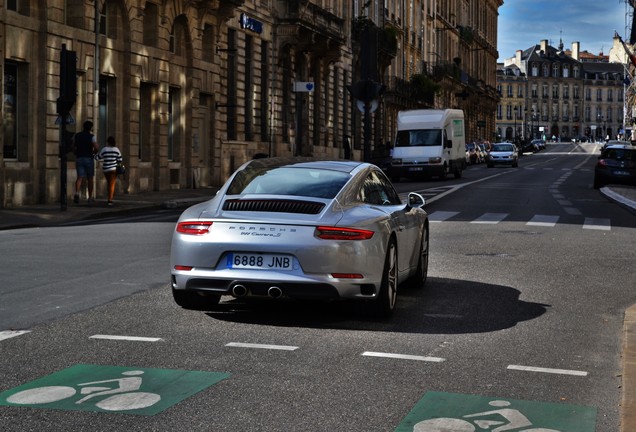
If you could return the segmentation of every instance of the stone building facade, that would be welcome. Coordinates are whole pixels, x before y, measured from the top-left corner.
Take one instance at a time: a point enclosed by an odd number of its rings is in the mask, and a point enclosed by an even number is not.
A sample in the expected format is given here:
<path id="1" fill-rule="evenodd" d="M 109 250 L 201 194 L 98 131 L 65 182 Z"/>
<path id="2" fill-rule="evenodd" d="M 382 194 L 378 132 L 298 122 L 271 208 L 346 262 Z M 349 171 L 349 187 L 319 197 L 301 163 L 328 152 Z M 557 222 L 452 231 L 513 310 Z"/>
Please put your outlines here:
<path id="1" fill-rule="evenodd" d="M 79 131 L 84 120 L 94 121 L 94 131 L 101 146 L 111 134 L 122 151 L 129 172 L 118 183 L 119 193 L 221 185 L 236 168 L 258 153 L 272 156 L 303 155 L 337 158 L 345 157 L 345 136 L 351 136 L 351 158 L 362 160 L 362 115 L 346 87 L 360 79 L 364 58 L 358 25 L 363 22 L 373 27 L 378 82 L 386 87 L 372 118 L 374 151 L 393 138 L 397 110 L 417 107 L 458 108 L 465 109 L 469 136 L 492 134 L 498 97 L 495 85 L 497 17 L 502 0 L 427 0 L 370 2 L 353 0 L 89 0 L 0 0 L 0 45 L 3 93 L 0 165 L 0 208 L 59 201 L 65 191 L 60 161 L 65 142 L 60 130 Z M 76 53 L 77 94 L 65 126 L 57 113 L 60 82 L 61 49 Z M 66 186 L 70 197 L 75 177 L 74 157 L 69 153 Z M 104 197 L 106 184 L 97 168 L 97 198 Z"/>
<path id="2" fill-rule="evenodd" d="M 619 134 L 624 137 L 624 105 L 625 65 L 618 62 L 610 62 L 608 56 L 591 54 L 581 50 L 579 42 L 573 42 L 571 50 L 564 50 L 562 41 L 557 48 L 549 45 L 547 40 L 543 40 L 538 44 L 517 53 L 498 68 L 497 79 L 501 100 L 497 110 L 497 132 L 499 138 L 507 140 L 531 138 L 539 138 L 567 140 L 601 140 L 608 136 L 614 140 Z"/>

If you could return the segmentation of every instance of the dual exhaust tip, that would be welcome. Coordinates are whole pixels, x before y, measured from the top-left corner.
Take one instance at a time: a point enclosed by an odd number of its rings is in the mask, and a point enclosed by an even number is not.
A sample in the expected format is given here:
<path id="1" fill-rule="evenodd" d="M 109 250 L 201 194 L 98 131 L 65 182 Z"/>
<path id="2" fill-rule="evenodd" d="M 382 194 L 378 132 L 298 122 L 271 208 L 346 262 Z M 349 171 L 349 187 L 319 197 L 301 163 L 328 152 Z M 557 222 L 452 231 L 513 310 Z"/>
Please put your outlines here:
<path id="1" fill-rule="evenodd" d="M 242 297 L 247 295 L 249 291 L 244 285 L 240 284 L 236 284 L 231 287 L 231 292 L 234 297 Z M 278 298 L 282 297 L 283 293 L 282 289 L 276 286 L 270 286 L 267 291 L 267 295 L 272 298 Z"/>

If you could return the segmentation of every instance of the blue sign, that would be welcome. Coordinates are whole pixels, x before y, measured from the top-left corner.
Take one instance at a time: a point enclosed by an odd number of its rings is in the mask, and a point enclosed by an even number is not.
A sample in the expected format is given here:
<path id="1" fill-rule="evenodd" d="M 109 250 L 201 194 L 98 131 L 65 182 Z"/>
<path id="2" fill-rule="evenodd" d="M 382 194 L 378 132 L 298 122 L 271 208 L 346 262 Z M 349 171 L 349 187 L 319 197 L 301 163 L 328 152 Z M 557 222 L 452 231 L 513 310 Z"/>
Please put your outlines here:
<path id="1" fill-rule="evenodd" d="M 241 13 L 240 18 L 240 24 L 241 28 L 260 34 L 263 30 L 263 23 L 255 19 L 248 17 L 245 13 Z"/>

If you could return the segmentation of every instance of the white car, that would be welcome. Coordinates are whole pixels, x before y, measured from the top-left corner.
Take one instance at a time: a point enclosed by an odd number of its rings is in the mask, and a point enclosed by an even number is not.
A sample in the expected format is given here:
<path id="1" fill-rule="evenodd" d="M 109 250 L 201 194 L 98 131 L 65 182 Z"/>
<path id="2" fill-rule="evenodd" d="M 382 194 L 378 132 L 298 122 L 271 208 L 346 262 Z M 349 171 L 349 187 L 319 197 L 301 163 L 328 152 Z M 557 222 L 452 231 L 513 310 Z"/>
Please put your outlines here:
<path id="1" fill-rule="evenodd" d="M 172 293 L 177 304 L 188 309 L 212 310 L 223 295 L 255 297 L 310 299 L 347 299 L 359 301 L 376 317 L 386 317 L 392 313 L 396 302 L 398 285 L 408 280 L 416 286 L 423 286 L 428 274 L 429 230 L 428 214 L 423 210 L 424 197 L 412 192 L 404 203 L 383 171 L 375 165 L 351 161 L 321 161 L 305 158 L 266 158 L 253 160 L 240 167 L 230 178 L 213 199 L 189 208 L 180 216 L 172 239 L 170 264 Z"/>
<path id="2" fill-rule="evenodd" d="M 515 145 L 511 143 L 504 142 L 502 143 L 497 143 L 493 144 L 486 157 L 487 168 L 491 168 L 498 164 L 510 165 L 513 167 L 518 167 L 518 151 Z"/>

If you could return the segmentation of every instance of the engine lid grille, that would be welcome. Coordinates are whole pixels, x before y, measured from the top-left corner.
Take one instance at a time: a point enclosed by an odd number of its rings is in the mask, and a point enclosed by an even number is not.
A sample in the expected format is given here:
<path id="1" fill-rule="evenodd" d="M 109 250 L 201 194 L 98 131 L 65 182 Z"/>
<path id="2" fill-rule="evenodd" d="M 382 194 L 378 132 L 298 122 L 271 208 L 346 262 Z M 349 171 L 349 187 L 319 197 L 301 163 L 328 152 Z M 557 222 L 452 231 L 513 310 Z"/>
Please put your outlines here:
<path id="1" fill-rule="evenodd" d="M 326 205 L 324 203 L 308 201 L 294 200 L 277 200 L 265 199 L 261 200 L 255 199 L 236 199 L 232 200 L 226 200 L 223 205 L 223 210 L 230 211 L 276 212 L 283 213 L 310 214 L 319 214 Z"/>

